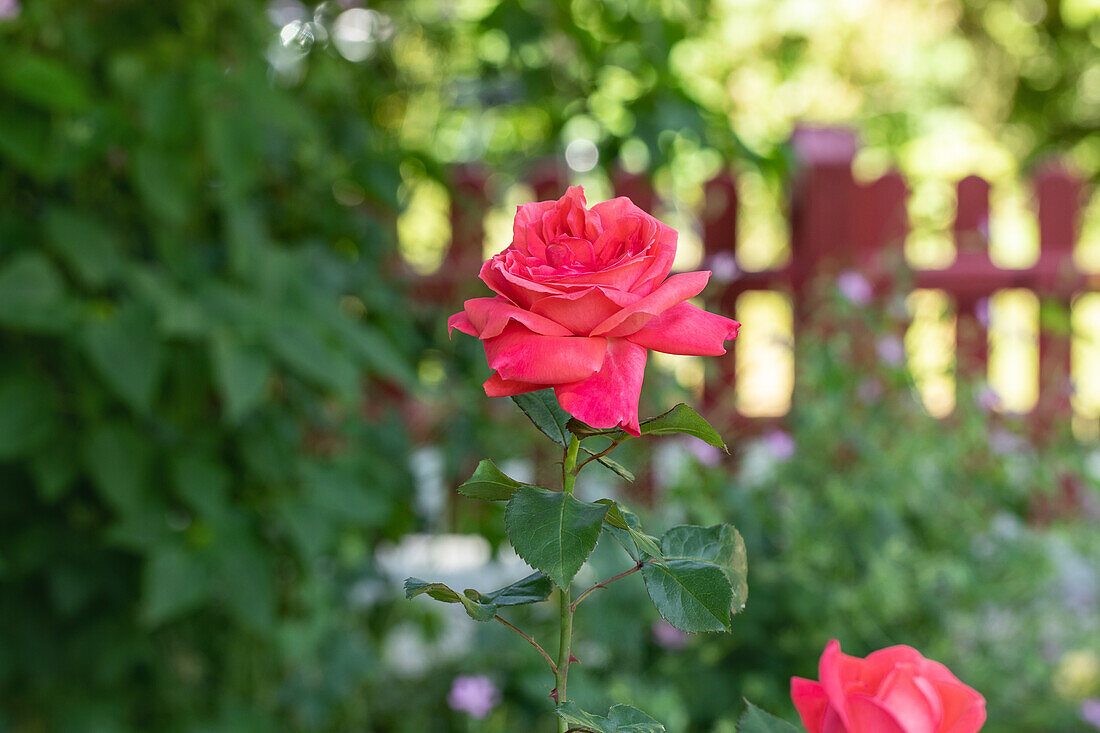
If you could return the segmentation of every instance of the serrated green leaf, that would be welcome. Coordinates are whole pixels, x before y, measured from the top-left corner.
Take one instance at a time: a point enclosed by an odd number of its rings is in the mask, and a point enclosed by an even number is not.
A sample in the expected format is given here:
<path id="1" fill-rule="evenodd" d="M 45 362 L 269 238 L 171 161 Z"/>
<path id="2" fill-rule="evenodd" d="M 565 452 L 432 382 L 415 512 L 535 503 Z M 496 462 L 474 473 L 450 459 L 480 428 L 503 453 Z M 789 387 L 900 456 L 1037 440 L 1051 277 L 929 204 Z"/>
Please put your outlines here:
<path id="1" fill-rule="evenodd" d="M 746 700 L 747 707 L 739 721 L 736 733 L 797 733 L 797 728 L 789 723 L 764 711 Z"/>
<path id="2" fill-rule="evenodd" d="M 426 594 L 433 599 L 446 603 L 461 603 L 470 617 L 478 622 L 490 622 L 496 614 L 497 608 L 495 604 L 482 602 L 465 594 L 458 593 L 443 583 L 437 582 L 428 582 L 411 576 L 404 581 L 404 586 L 407 600 L 422 594 Z M 473 591 L 473 595 L 480 595 Z"/>
<path id="3" fill-rule="evenodd" d="M 670 529 L 662 538 L 661 545 L 666 557 L 681 557 L 713 563 L 723 570 L 729 581 L 733 592 L 731 612 L 735 614 L 742 610 L 748 598 L 747 573 L 747 554 L 744 541 L 738 530 L 726 523 L 709 527 L 680 526 Z"/>
<path id="4" fill-rule="evenodd" d="M 677 433 L 690 435 L 703 441 L 728 453 L 728 448 L 717 431 L 703 418 L 686 404 L 680 403 L 662 415 L 643 421 L 640 425 L 640 431 L 642 435 L 656 435 Z"/>
<path id="5" fill-rule="evenodd" d="M 458 487 L 459 492 L 468 497 L 494 501 L 507 501 L 519 487 L 524 485 L 503 473 L 490 459 L 480 461 L 473 475 Z"/>
<path id="6" fill-rule="evenodd" d="M 557 715 L 572 727 L 584 729 L 598 733 L 665 733 L 665 727 L 642 711 L 627 705 L 616 705 L 611 708 L 607 717 L 603 717 L 584 711 L 571 700 L 558 705 L 556 709 Z"/>
<path id="7" fill-rule="evenodd" d="M 555 442 L 564 447 L 570 441 L 570 434 L 567 425 L 571 416 L 560 407 L 553 389 L 546 389 L 538 391 L 510 397 L 537 428 Z"/>
<path id="8" fill-rule="evenodd" d="M 676 627 L 687 632 L 729 631 L 731 627 L 730 616 L 732 593 L 729 582 L 722 570 L 713 564 L 690 559 L 668 558 L 664 564 L 646 563 L 642 570 L 643 577 L 651 599 L 663 618 Z"/>
<path id="9" fill-rule="evenodd" d="M 487 594 L 479 594 L 481 602 L 501 607 L 523 605 L 545 601 L 553 590 L 552 580 L 541 572 L 536 572 L 507 586 Z"/>
<path id="10" fill-rule="evenodd" d="M 648 556 L 660 562 L 664 559 L 657 539 L 642 531 L 640 521 L 636 515 L 609 499 L 603 499 L 596 502 L 608 505 L 608 512 L 605 519 L 609 531 L 635 561 Z"/>
<path id="11" fill-rule="evenodd" d="M 508 536 L 517 553 L 531 566 L 545 573 L 560 587 L 567 587 L 596 544 L 608 507 L 603 504 L 582 502 L 569 494 L 531 486 L 522 486 L 515 491 L 506 508 L 505 517 Z"/>
<path id="12" fill-rule="evenodd" d="M 120 307 L 113 314 L 94 319 L 85 326 L 83 340 L 85 352 L 104 380 L 120 398 L 137 412 L 148 413 L 161 378 L 166 357 L 166 350 L 156 330 L 153 314 L 147 309 L 131 303 Z"/>

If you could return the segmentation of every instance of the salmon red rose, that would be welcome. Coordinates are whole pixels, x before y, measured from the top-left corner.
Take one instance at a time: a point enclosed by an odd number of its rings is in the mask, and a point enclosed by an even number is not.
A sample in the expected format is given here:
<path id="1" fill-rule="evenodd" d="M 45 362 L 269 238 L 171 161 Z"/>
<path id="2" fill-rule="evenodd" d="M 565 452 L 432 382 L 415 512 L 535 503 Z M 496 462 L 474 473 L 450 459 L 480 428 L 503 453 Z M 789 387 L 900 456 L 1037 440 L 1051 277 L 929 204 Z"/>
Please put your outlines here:
<path id="1" fill-rule="evenodd" d="M 902 645 L 876 651 L 862 659 L 841 653 L 839 641 L 831 640 L 819 662 L 819 682 L 796 677 L 791 679 L 791 696 L 808 733 L 974 733 L 982 728 L 986 718 L 985 701 L 982 695 L 962 682 L 944 665 L 925 658 L 913 648 Z"/>
<path id="2" fill-rule="evenodd" d="M 520 205 L 514 221 L 512 244 L 484 264 L 479 276 L 496 296 L 467 300 L 462 311 L 449 318 L 448 327 L 482 339 L 490 368 L 496 371 L 484 385 L 487 396 L 509 396 L 552 387 L 563 409 L 590 426 L 603 429 L 617 426 L 636 436 L 639 432 L 638 404 L 648 350 L 684 355 L 717 356 L 725 353 L 724 342 L 737 336 L 739 323 L 684 302 L 702 292 L 711 274 L 705 271 L 669 275 L 676 251 L 677 232 L 621 197 L 588 208 L 581 187 L 570 187 L 561 199 Z"/>

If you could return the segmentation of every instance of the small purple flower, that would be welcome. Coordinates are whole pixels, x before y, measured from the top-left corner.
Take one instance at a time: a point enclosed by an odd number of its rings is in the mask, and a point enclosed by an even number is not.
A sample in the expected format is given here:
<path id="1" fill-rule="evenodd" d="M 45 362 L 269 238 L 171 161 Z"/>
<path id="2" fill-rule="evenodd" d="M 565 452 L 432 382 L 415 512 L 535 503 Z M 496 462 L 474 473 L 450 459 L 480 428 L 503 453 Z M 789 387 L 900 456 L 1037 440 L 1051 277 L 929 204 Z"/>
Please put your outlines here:
<path id="1" fill-rule="evenodd" d="M 989 444 L 994 453 L 1001 455 L 1011 455 L 1020 452 L 1025 446 L 1025 442 L 1023 438 L 1009 431 L 1002 428 L 998 428 L 991 431 L 989 437 Z"/>
<path id="2" fill-rule="evenodd" d="M 1001 401 L 999 395 L 990 387 L 986 385 L 981 387 L 976 394 L 975 401 L 979 409 L 985 412 L 991 412 L 1001 407 Z"/>
<path id="3" fill-rule="evenodd" d="M 452 686 L 447 698 L 448 704 L 453 710 L 466 713 L 475 718 L 481 720 L 487 717 L 494 707 L 500 703 L 501 697 L 497 688 L 487 676 L 481 675 L 460 675 L 454 679 Z"/>
<path id="4" fill-rule="evenodd" d="M 842 296 L 850 302 L 856 305 L 867 305 L 873 298 L 873 288 L 869 281 L 861 274 L 853 270 L 844 270 L 837 278 L 836 285 Z"/>
<path id="5" fill-rule="evenodd" d="M 739 277 L 740 271 L 735 256 L 731 253 L 727 252 L 723 252 L 714 255 L 709 258 L 708 266 L 712 273 L 712 277 L 716 282 L 725 283 L 731 282 Z"/>
<path id="6" fill-rule="evenodd" d="M 688 440 L 685 444 L 688 451 L 704 466 L 711 467 L 718 465 L 722 459 L 722 453 L 720 449 L 698 440 Z"/>
<path id="7" fill-rule="evenodd" d="M 906 354 L 904 344 L 901 338 L 893 334 L 889 334 L 879 339 L 876 344 L 876 351 L 880 360 L 885 364 L 894 367 L 898 367 L 904 362 Z"/>
<path id="8" fill-rule="evenodd" d="M 653 641 L 659 646 L 670 651 L 678 651 L 683 649 L 687 645 L 688 639 L 688 635 L 684 632 L 671 625 L 667 620 L 660 619 L 652 625 L 651 629 Z"/>
<path id="9" fill-rule="evenodd" d="M 883 385 L 877 380 L 869 379 L 862 382 L 857 389 L 857 396 L 863 404 L 872 404 L 878 401 L 882 396 L 884 392 Z"/>
<path id="10" fill-rule="evenodd" d="M 794 455 L 796 447 L 795 440 L 786 432 L 775 428 L 764 435 L 763 440 L 765 446 L 773 459 L 781 462 L 789 459 Z"/>
<path id="11" fill-rule="evenodd" d="M 1083 721 L 1091 725 L 1098 730 L 1100 730 L 1100 698 L 1090 698 L 1085 700 L 1081 703 L 1080 710 L 1080 716 Z"/>
<path id="12" fill-rule="evenodd" d="M 0 0 L 0 21 L 15 19 L 21 12 L 21 8 L 19 0 Z"/>

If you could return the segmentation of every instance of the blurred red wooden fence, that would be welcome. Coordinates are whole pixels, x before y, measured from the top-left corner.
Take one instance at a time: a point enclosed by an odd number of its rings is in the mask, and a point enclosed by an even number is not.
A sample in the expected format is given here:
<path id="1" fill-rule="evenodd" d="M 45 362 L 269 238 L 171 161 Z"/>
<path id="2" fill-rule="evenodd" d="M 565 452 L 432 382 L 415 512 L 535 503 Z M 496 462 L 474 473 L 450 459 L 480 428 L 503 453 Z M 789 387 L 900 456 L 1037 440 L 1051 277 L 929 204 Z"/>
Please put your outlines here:
<path id="1" fill-rule="evenodd" d="M 789 264 L 778 270 L 742 272 L 724 284 L 713 280 L 705 295 L 718 311 L 733 315 L 738 296 L 749 290 L 772 290 L 790 294 L 796 312 L 806 302 L 807 286 L 816 277 L 851 268 L 862 273 L 880 294 L 892 291 L 903 244 L 910 228 L 907 206 L 909 189 L 902 175 L 893 171 L 867 183 L 857 181 L 852 166 L 857 150 L 856 135 L 846 128 L 804 128 L 797 130 L 791 142 L 800 163 L 790 191 L 789 214 L 791 253 Z M 1055 301 L 1068 309 L 1072 298 L 1089 287 L 1089 280 L 1075 269 L 1073 256 L 1085 194 L 1083 181 L 1065 167 L 1051 162 L 1039 167 L 1032 180 L 1039 227 L 1040 256 L 1032 268 L 1007 270 L 994 265 L 989 254 L 990 183 L 974 175 L 957 182 L 957 207 L 953 228 L 957 257 L 946 269 L 909 271 L 912 287 L 940 289 L 948 294 L 955 303 L 958 364 L 965 373 L 984 369 L 987 357 L 987 334 L 976 313 L 978 303 L 1004 288 L 1027 288 L 1046 302 Z M 461 295 L 475 296 L 464 287 L 482 261 L 485 216 L 491 204 L 486 170 L 461 166 L 453 179 L 451 213 L 452 243 L 437 274 L 417 279 L 418 296 L 458 308 Z M 705 263 L 727 261 L 735 253 L 738 213 L 738 184 L 733 174 L 725 171 L 706 183 L 702 228 Z M 1069 416 L 1070 339 L 1068 333 L 1040 332 L 1040 398 L 1036 416 Z M 642 208 L 653 212 L 656 198 L 647 177 L 619 172 L 612 177 L 615 194 L 628 196 Z M 737 368 L 733 351 L 719 360 L 719 376 L 707 385 L 707 403 L 729 406 Z M 551 165 L 534 170 L 528 180 L 539 200 L 558 198 L 567 184 L 564 169 Z"/>

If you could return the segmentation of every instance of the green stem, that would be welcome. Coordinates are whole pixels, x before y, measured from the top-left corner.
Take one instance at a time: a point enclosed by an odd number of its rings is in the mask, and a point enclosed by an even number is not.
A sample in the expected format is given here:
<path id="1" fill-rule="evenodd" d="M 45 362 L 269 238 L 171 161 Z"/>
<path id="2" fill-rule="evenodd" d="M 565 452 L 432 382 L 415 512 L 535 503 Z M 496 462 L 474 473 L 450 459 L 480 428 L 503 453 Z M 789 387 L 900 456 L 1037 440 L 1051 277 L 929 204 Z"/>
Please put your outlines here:
<path id="1" fill-rule="evenodd" d="M 555 671 L 555 677 L 558 705 L 567 701 L 567 680 L 571 657 L 573 611 L 569 586 L 560 589 L 560 630 L 558 659 Z M 575 471 L 580 444 L 579 439 L 573 434 L 566 449 L 563 464 L 563 492 L 572 493 L 576 479 Z M 558 717 L 558 732 L 565 733 L 568 729 L 568 722 Z"/>

